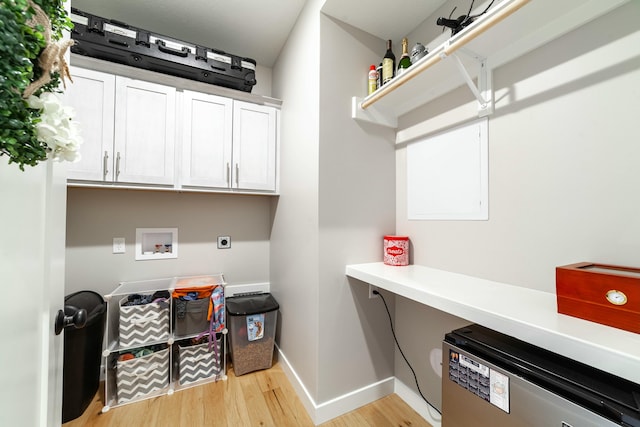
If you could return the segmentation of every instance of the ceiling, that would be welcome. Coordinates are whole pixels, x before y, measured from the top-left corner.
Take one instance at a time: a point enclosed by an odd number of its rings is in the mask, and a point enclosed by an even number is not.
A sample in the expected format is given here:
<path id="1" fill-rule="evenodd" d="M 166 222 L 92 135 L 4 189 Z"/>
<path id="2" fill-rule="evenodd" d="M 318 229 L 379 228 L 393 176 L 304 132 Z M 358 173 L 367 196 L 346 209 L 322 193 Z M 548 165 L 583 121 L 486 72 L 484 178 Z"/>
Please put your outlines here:
<path id="1" fill-rule="evenodd" d="M 302 0 L 132 0 L 71 0 L 71 5 L 79 10 L 105 18 L 118 20 L 129 25 L 189 43 L 222 50 L 234 55 L 255 59 L 259 65 L 272 68 L 306 1 Z M 387 0 L 326 0 L 322 9 L 326 13 L 383 39 L 398 40 L 415 28 L 445 0 L 395 0 L 390 8 Z"/>
<path id="2" fill-rule="evenodd" d="M 326 0 L 322 8 L 323 12 L 364 31 L 385 40 L 391 39 L 399 46 L 399 41 L 422 23 L 448 0 L 394 0 L 390 2 L 386 0 Z M 469 4 L 472 0 L 463 0 L 460 4 Z"/>

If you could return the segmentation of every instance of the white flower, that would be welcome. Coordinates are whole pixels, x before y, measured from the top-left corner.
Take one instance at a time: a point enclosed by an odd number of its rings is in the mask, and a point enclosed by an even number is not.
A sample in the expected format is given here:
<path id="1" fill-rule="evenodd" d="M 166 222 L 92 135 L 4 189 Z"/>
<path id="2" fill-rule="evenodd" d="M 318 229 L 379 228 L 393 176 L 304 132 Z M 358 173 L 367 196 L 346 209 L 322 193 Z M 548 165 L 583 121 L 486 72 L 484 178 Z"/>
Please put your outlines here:
<path id="1" fill-rule="evenodd" d="M 74 162 L 80 160 L 79 148 L 82 142 L 77 123 L 73 120 L 74 112 L 72 108 L 63 105 L 60 100 L 54 93 L 48 92 L 44 92 L 38 97 L 32 95 L 27 99 L 27 103 L 30 108 L 41 110 L 40 121 L 35 126 L 37 134 L 39 140 L 43 141 L 49 147 L 49 157 L 58 161 L 65 161 Z"/>

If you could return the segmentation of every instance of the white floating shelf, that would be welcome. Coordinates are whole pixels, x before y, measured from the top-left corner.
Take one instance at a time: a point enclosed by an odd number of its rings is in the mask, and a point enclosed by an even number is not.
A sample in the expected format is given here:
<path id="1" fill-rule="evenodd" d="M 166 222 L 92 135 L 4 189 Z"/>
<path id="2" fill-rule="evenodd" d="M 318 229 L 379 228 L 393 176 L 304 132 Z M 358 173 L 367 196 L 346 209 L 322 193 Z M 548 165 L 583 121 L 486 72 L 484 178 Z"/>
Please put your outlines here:
<path id="1" fill-rule="evenodd" d="M 430 47 L 430 53 L 414 64 L 403 74 L 365 98 L 353 97 L 352 118 L 396 128 L 398 117 L 467 83 L 468 78 L 481 80 L 489 78 L 491 70 L 519 57 L 620 6 L 630 0 L 504 0 L 494 6 L 470 26 L 442 43 Z M 460 71 L 459 64 L 450 57 L 455 54 L 468 74 Z M 479 105 L 479 116 L 487 115 L 486 106 Z M 487 93 L 486 98 L 492 99 L 492 93 Z M 490 88 L 491 82 L 484 82 Z M 482 86 L 477 89 L 482 93 Z"/>
<path id="2" fill-rule="evenodd" d="M 416 265 L 400 267 L 390 266 L 380 263 L 346 265 L 346 275 L 412 300 L 506 334 L 640 384 L 640 335 L 623 330 L 557 313 L 555 294 Z"/>

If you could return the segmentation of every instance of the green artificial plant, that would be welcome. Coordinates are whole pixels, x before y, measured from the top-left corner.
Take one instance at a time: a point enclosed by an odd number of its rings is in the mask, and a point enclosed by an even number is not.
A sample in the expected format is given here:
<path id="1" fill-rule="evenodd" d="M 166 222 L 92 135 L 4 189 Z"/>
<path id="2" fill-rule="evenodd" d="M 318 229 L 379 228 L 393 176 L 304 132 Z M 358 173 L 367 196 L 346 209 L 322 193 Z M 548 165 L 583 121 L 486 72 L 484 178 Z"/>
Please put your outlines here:
<path id="1" fill-rule="evenodd" d="M 36 12 L 28 0 L 0 0 L 0 152 L 0 156 L 7 155 L 10 163 L 16 163 L 23 171 L 25 165 L 34 166 L 39 162 L 47 159 L 50 147 L 38 137 L 36 126 L 41 120 L 41 111 L 29 106 L 23 96 L 25 89 L 43 73 L 38 64 L 38 57 L 46 46 L 45 29 L 42 25 L 29 25 Z M 33 0 L 49 18 L 51 26 L 51 40 L 56 41 L 62 39 L 63 31 L 72 29 L 73 25 L 63 5 L 64 0 Z M 60 82 L 60 75 L 54 72 L 50 82 L 38 89 L 33 95 L 56 91 Z"/>

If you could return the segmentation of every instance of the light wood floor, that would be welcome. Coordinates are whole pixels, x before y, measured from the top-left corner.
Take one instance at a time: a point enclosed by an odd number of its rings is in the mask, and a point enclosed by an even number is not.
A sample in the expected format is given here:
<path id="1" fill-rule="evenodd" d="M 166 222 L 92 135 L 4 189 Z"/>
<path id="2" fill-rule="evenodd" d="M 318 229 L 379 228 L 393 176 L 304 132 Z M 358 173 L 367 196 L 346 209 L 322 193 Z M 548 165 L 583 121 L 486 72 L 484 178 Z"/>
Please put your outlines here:
<path id="1" fill-rule="evenodd" d="M 234 376 L 232 368 L 228 369 L 228 380 L 210 383 L 177 392 L 170 396 L 162 396 L 114 408 L 102 414 L 103 404 L 100 391 L 82 416 L 62 425 L 66 427 L 94 426 L 99 427 L 126 427 L 137 426 L 162 427 L 166 426 L 177 427 L 310 427 L 314 425 L 277 361 L 271 369 L 251 373 L 238 377 Z M 321 425 L 323 427 L 432 427 L 427 422 L 396 395 L 393 394 Z"/>

